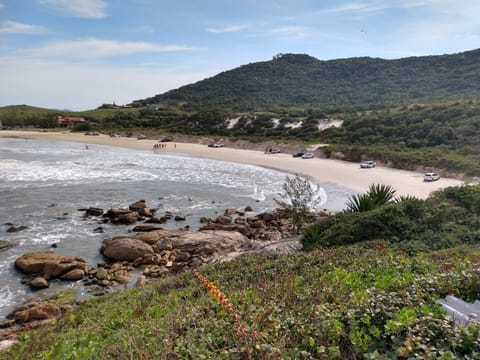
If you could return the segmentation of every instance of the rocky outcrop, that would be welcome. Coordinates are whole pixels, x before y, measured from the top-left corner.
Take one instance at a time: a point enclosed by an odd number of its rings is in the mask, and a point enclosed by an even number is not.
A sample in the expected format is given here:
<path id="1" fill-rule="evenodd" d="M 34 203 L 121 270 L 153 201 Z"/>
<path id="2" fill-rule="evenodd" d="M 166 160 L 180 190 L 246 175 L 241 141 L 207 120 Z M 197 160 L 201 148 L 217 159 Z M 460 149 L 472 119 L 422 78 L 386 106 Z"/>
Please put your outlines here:
<path id="1" fill-rule="evenodd" d="M 18 338 L 21 334 L 46 325 L 50 323 L 54 320 L 62 316 L 65 311 L 73 307 L 70 305 L 56 306 L 51 304 L 34 301 L 29 301 L 15 310 L 6 317 L 8 318 L 0 322 L 0 353 L 4 350 L 18 343 Z"/>
<path id="2" fill-rule="evenodd" d="M 277 241 L 286 236 L 290 235 L 293 227 L 290 218 L 283 212 L 278 210 L 274 212 L 267 212 L 259 214 L 255 216 L 245 218 L 241 216 L 234 217 L 226 215 L 222 215 L 214 219 L 202 218 L 200 222 L 204 224 L 199 230 L 214 230 L 237 231 L 241 233 L 250 239 L 261 241 L 269 241 L 267 240 Z M 231 213 L 234 211 L 229 211 L 227 213 Z M 236 212 L 237 216 L 240 212 Z"/>
<path id="3" fill-rule="evenodd" d="M 102 250 L 103 255 L 110 259 L 118 261 L 132 261 L 138 258 L 149 254 L 153 254 L 154 252 L 151 246 L 140 239 L 133 237 L 114 237 L 113 239 L 103 245 Z"/>
<path id="4" fill-rule="evenodd" d="M 196 267 L 209 262 L 228 259 L 248 250 L 252 245 L 251 241 L 244 235 L 236 231 L 214 230 L 199 231 L 179 230 L 158 230 L 128 237 L 115 237 L 104 242 L 101 251 L 108 259 L 115 261 L 121 261 L 125 260 L 132 261 L 134 266 L 145 265 L 144 276 L 157 277 L 172 272 L 180 271 L 186 268 Z"/>
<path id="5" fill-rule="evenodd" d="M 109 287 L 115 287 L 121 285 L 127 285 L 130 281 L 129 272 L 133 270 L 133 266 L 128 262 L 122 262 L 112 263 L 102 262 L 98 264 L 98 269 L 92 268 L 88 271 L 87 276 L 84 280 L 85 285 L 93 286 L 89 291 L 94 295 L 104 295 Z"/>
<path id="6" fill-rule="evenodd" d="M 35 277 L 30 283 L 34 288 L 43 287 L 48 286 L 48 280 L 55 278 L 61 278 L 67 280 L 76 280 L 84 276 L 87 270 L 87 265 L 84 259 L 78 257 L 61 255 L 54 252 L 35 252 L 35 253 L 26 253 L 15 261 L 15 267 L 22 272 L 26 274 L 34 275 Z"/>
<path id="7" fill-rule="evenodd" d="M 19 323 L 23 323 L 28 322 L 33 320 L 37 320 L 52 319 L 57 318 L 63 313 L 59 307 L 46 303 L 42 303 L 33 301 L 27 303 L 23 305 L 17 309 L 10 315 L 8 317 L 15 320 L 15 322 Z"/>

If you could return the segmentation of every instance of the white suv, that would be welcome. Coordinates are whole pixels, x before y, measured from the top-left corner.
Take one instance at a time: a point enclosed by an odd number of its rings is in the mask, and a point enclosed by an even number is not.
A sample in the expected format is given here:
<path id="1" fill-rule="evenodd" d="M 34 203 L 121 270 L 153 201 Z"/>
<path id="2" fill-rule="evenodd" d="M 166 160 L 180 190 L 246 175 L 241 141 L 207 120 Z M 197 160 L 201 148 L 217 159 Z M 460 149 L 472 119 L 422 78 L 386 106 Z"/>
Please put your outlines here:
<path id="1" fill-rule="evenodd" d="M 425 173 L 424 177 L 424 181 L 427 182 L 436 181 L 440 179 L 440 176 L 436 173 Z"/>

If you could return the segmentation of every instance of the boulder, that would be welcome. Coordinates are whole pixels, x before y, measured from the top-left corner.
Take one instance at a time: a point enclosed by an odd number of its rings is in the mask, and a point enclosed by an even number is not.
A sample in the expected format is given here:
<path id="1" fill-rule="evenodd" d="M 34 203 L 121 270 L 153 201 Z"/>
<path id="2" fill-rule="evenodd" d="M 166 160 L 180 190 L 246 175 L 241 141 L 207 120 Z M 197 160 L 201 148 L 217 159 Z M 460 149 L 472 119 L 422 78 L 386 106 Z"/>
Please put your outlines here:
<path id="1" fill-rule="evenodd" d="M 137 222 L 138 218 L 138 214 L 135 212 L 131 212 L 129 213 L 123 214 L 114 220 L 111 220 L 115 223 L 120 224 L 125 224 L 127 225 L 134 224 Z"/>
<path id="2" fill-rule="evenodd" d="M 100 208 L 91 207 L 87 209 L 86 208 L 85 215 L 90 216 L 102 216 L 104 211 Z"/>
<path id="3" fill-rule="evenodd" d="M 38 289 L 45 288 L 49 286 L 48 282 L 45 278 L 41 277 L 36 277 L 30 281 L 30 286 L 33 288 Z"/>
<path id="4" fill-rule="evenodd" d="M 80 269 L 85 273 L 87 270 L 87 266 L 85 260 L 78 257 L 61 255 L 54 252 L 37 252 L 35 253 L 29 253 L 22 256 L 15 261 L 15 267 L 22 272 L 28 274 L 35 274 L 43 278 L 47 281 L 52 278 L 58 278 L 75 269 Z"/>
<path id="5" fill-rule="evenodd" d="M 134 203 L 129 206 L 129 209 L 133 211 L 138 211 L 146 208 L 146 201 L 144 200 L 140 200 Z"/>
<path id="6" fill-rule="evenodd" d="M 112 220 L 117 218 L 121 216 L 122 215 L 127 214 L 133 212 L 129 209 L 121 208 L 112 208 L 108 210 L 103 216 L 108 218 Z"/>
<path id="7" fill-rule="evenodd" d="M 186 219 L 185 217 L 180 215 L 176 215 L 174 219 L 176 221 L 185 221 Z"/>
<path id="8" fill-rule="evenodd" d="M 159 223 L 157 224 L 165 223 L 168 219 L 165 217 L 157 217 L 153 216 L 146 220 L 146 223 Z"/>
<path id="9" fill-rule="evenodd" d="M 138 258 L 148 254 L 153 254 L 154 252 L 151 246 L 141 240 L 134 237 L 117 237 L 112 239 L 105 242 L 102 247 L 101 251 L 104 256 L 113 260 L 120 261 L 133 261 Z"/>
<path id="10" fill-rule="evenodd" d="M 132 231 L 137 232 L 146 232 L 158 230 L 162 230 L 162 228 L 158 226 L 152 225 L 138 225 L 134 227 Z"/>
<path id="11" fill-rule="evenodd" d="M 142 208 L 144 209 L 139 209 L 138 212 L 141 216 L 150 217 L 152 217 L 154 213 L 151 209 L 147 208 Z"/>
<path id="12" fill-rule="evenodd" d="M 229 216 L 228 216 L 222 215 L 224 216 L 220 216 L 215 219 L 215 222 L 221 224 L 230 224 L 232 222 L 232 218 Z"/>
<path id="13" fill-rule="evenodd" d="M 100 266 L 96 272 L 95 277 L 100 280 L 103 280 L 107 278 L 108 277 L 108 273 L 106 269 Z"/>
<path id="14" fill-rule="evenodd" d="M 238 210 L 233 208 L 229 208 L 231 209 L 227 209 L 224 211 L 224 215 L 226 216 L 230 216 L 236 214 Z"/>
<path id="15" fill-rule="evenodd" d="M 63 280 L 68 280 L 72 281 L 82 279 L 85 275 L 85 271 L 81 269 L 75 268 L 77 269 L 73 269 L 60 277 Z"/>
<path id="16" fill-rule="evenodd" d="M 57 318 L 61 316 L 61 310 L 59 307 L 49 304 L 32 301 L 22 306 L 14 311 L 9 317 L 10 317 L 21 323 L 28 322 L 33 320 L 37 320 L 50 319 Z"/>
<path id="17" fill-rule="evenodd" d="M 249 205 L 245 206 L 245 207 L 244 211 L 247 212 L 252 212 L 253 210 L 253 208 Z"/>

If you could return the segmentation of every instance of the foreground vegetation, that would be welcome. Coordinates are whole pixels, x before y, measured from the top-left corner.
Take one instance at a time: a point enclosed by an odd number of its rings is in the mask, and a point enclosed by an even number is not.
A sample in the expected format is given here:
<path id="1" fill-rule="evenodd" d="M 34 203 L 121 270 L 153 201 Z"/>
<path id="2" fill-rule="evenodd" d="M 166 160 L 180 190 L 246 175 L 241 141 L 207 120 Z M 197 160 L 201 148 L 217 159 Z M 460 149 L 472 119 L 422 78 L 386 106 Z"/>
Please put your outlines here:
<path id="1" fill-rule="evenodd" d="M 346 245 L 366 241 L 386 241 L 392 246 L 413 254 L 419 251 L 430 251 L 465 244 L 476 246 L 480 243 L 480 185 L 474 186 L 451 187 L 438 192 L 425 200 L 418 199 L 411 197 L 397 199 L 379 207 L 373 207 L 367 211 L 345 211 L 318 224 L 313 225 L 308 231 L 308 236 L 304 243 L 305 248 Z"/>
<path id="2" fill-rule="evenodd" d="M 248 333 L 258 332 L 258 336 L 239 336 L 237 327 L 229 312 L 211 297 L 190 272 L 164 279 L 146 288 L 119 292 L 84 304 L 46 328 L 26 335 L 19 347 L 8 353 L 7 358 L 18 359 L 249 359 L 280 359 L 352 359 L 356 358 L 385 359 L 403 358 L 432 359 L 480 359 L 480 325 L 455 328 L 435 301 L 450 293 L 470 301 L 478 297 L 480 292 L 480 278 L 471 265 L 480 263 L 480 252 L 465 247 L 413 257 L 389 249 L 381 241 L 356 246 L 289 255 L 268 254 L 210 266 L 200 270 L 227 295 L 247 325 Z"/>
<path id="3" fill-rule="evenodd" d="M 212 264 L 195 273 L 187 272 L 162 279 L 148 286 L 111 294 L 85 303 L 47 327 L 25 335 L 19 345 L 5 355 L 10 359 L 361 359 L 480 359 L 480 323 L 471 323 L 467 326 L 454 326 L 436 300 L 452 293 L 469 302 L 480 297 L 480 253 L 478 235 L 478 216 L 480 212 L 480 186 L 447 189 L 424 201 L 408 198 L 392 201 L 364 211 L 344 211 L 316 225 L 318 237 L 306 244 L 312 251 L 285 255 L 271 253 L 241 258 L 232 262 Z M 395 246 L 404 243 L 407 247 Z"/>

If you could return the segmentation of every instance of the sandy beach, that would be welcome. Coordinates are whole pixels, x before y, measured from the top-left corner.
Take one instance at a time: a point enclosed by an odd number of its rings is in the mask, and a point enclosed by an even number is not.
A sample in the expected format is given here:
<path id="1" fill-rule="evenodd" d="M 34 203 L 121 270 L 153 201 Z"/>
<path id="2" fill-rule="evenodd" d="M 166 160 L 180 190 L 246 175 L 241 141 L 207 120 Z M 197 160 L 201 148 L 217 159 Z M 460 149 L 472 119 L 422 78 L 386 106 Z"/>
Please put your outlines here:
<path id="1" fill-rule="evenodd" d="M 395 169 L 379 166 L 372 169 L 360 169 L 359 164 L 336 160 L 316 158 L 310 159 L 293 158 L 291 154 L 266 154 L 262 151 L 237 149 L 225 147 L 221 148 L 210 148 L 203 144 L 174 142 L 163 143 L 166 147 L 157 151 L 160 157 L 162 153 L 178 153 L 224 161 L 248 164 L 266 167 L 290 173 L 300 174 L 321 182 L 330 182 L 347 188 L 360 193 L 366 191 L 371 184 L 387 184 L 392 186 L 399 195 L 410 195 L 424 199 L 433 191 L 450 186 L 462 185 L 464 181 L 448 178 L 442 178 L 438 181 L 432 182 L 423 182 L 423 173 Z M 55 141 L 66 141 L 82 143 L 82 147 L 100 145 L 114 146 L 146 151 L 152 151 L 154 145 L 159 143 L 155 140 L 138 140 L 133 137 L 111 137 L 107 135 L 87 136 L 83 133 L 59 132 L 12 131 L 0 130 L 0 137 L 18 137 L 30 139 L 39 139 Z"/>

